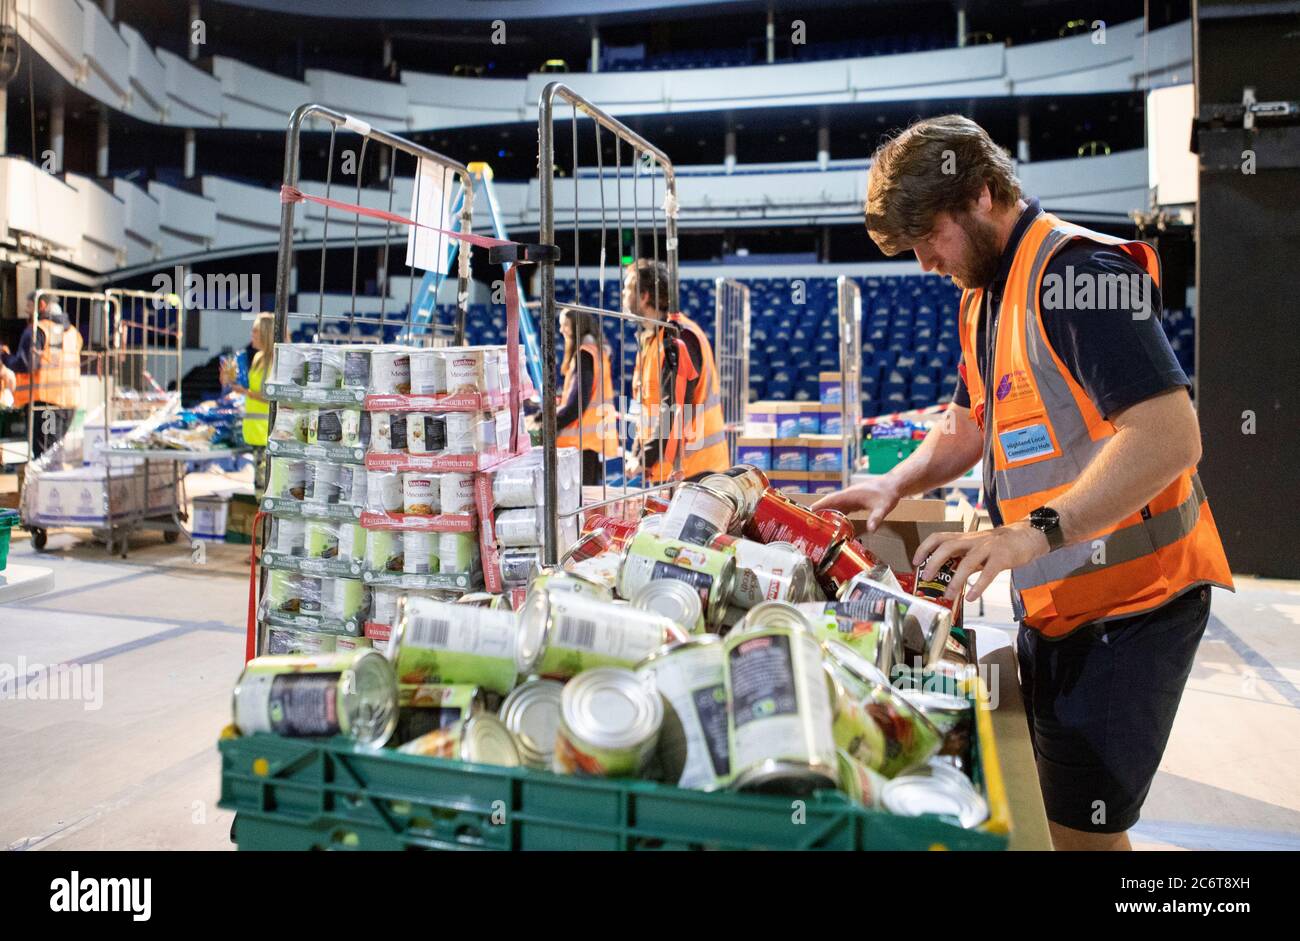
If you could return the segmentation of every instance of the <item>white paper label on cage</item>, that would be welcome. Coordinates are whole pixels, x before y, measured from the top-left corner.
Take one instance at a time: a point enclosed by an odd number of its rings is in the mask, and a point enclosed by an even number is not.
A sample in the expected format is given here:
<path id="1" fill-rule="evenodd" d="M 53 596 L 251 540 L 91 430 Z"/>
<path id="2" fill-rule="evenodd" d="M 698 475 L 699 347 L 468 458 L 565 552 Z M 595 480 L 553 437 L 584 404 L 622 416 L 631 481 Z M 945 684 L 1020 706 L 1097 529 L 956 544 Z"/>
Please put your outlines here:
<path id="1" fill-rule="evenodd" d="M 421 157 L 413 187 L 412 208 L 407 216 L 422 225 L 449 230 L 452 221 L 449 208 L 452 175 L 449 169 Z M 447 263 L 447 236 L 412 225 L 408 230 L 406 265 L 416 268 L 436 272 L 445 272 Z"/>

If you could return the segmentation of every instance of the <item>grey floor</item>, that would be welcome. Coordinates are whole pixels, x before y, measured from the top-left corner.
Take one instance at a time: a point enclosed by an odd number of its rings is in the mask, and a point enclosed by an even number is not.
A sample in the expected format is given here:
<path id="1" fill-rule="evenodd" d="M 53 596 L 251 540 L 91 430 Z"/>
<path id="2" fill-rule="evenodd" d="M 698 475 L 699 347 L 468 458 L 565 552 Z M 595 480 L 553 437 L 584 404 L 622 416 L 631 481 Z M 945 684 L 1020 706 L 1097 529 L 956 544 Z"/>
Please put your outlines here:
<path id="1" fill-rule="evenodd" d="M 126 560 L 111 558 L 82 531 L 54 532 L 45 553 L 35 553 L 24 535 L 16 533 L 11 562 L 52 568 L 57 583 L 50 593 L 0 607 L 0 846 L 16 849 L 229 849 L 230 815 L 216 807 L 219 789 L 218 733 L 229 722 L 230 692 L 242 666 L 248 579 L 247 547 L 212 545 L 199 565 L 184 544 L 165 545 L 157 534 L 140 534 Z M 1300 583 L 1241 579 L 1235 595 L 1216 591 L 1213 618 L 1197 657 L 1168 749 L 1133 840 L 1139 848 L 1232 849 L 1300 849 L 1300 587 Z M 40 670 L 53 664 L 75 665 L 83 688 L 64 691 L 80 698 L 46 699 Z M 1005 585 L 994 584 L 982 623 L 1010 630 Z"/>

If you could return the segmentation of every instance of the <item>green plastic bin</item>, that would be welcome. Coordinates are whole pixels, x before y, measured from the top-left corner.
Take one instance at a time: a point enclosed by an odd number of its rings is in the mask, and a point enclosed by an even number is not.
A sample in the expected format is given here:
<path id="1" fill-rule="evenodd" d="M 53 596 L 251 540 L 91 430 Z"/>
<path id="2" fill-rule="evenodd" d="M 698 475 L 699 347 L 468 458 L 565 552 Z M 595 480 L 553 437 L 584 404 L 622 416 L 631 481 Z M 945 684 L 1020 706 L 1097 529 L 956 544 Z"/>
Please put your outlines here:
<path id="1" fill-rule="evenodd" d="M 917 449 L 921 441 L 909 438 L 882 438 L 878 439 L 864 439 L 863 444 L 863 453 L 867 460 L 867 472 L 873 474 L 883 474 L 891 470 Z"/>
<path id="2" fill-rule="evenodd" d="M 219 743 L 222 760 L 221 807 L 236 812 L 233 838 L 243 850 L 561 850 L 771 849 L 776 850 L 1001 850 L 1008 844 L 1009 814 L 992 741 L 986 696 L 977 710 L 974 743 L 976 782 L 988 799 L 992 816 L 981 828 L 966 830 L 933 816 L 906 818 L 863 808 L 836 790 L 819 792 L 806 800 L 725 792 L 705 793 L 647 781 L 571 777 L 522 768 L 504 768 L 357 748 L 348 739 L 290 739 L 264 734 L 238 738 L 231 727 Z"/>
<path id="3" fill-rule="evenodd" d="M 11 539 L 11 529 L 20 525 L 20 516 L 17 511 L 10 509 L 0 509 L 0 572 L 6 569 Z"/>

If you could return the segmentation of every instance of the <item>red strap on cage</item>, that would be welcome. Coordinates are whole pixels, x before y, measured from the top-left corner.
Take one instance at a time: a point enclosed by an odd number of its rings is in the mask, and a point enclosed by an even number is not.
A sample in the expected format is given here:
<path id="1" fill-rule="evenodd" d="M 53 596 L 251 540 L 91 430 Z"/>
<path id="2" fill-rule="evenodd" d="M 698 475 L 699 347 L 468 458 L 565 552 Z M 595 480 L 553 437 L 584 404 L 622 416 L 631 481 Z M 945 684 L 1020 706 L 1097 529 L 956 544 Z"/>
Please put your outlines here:
<path id="1" fill-rule="evenodd" d="M 260 510 L 254 515 L 250 543 L 250 575 L 245 657 L 246 662 L 257 656 L 257 597 L 258 555 L 258 537 L 265 512 Z"/>
<path id="2" fill-rule="evenodd" d="M 480 247 L 518 246 L 523 248 L 524 244 L 492 237 L 460 232 L 427 225 L 397 214 L 381 210 L 304 193 L 299 188 L 283 185 L 280 192 L 281 203 L 312 202 L 339 210 L 403 225 L 413 226 L 441 234 L 461 242 Z M 517 454 L 525 449 L 528 435 L 522 433 L 520 418 L 520 379 L 518 362 L 519 344 L 519 304 L 517 280 L 513 275 L 511 263 L 503 266 L 505 270 L 507 329 L 507 350 L 509 362 L 510 390 L 509 403 L 512 425 L 511 452 Z"/>

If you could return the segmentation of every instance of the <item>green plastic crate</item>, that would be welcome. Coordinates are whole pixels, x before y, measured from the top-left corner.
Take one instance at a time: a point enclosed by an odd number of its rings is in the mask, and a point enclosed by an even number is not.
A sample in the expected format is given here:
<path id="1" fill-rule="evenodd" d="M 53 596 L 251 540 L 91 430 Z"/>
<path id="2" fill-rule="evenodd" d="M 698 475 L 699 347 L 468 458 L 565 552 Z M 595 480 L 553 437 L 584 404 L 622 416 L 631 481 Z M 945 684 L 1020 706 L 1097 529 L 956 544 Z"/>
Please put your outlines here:
<path id="1" fill-rule="evenodd" d="M 879 439 L 864 439 L 863 444 L 863 453 L 867 460 L 867 472 L 873 474 L 882 474 L 891 470 L 917 449 L 921 441 L 909 438 L 883 438 Z"/>
<path id="2" fill-rule="evenodd" d="M 611 780 L 566 776 L 520 768 L 504 768 L 357 748 L 348 739 L 289 739 L 263 734 L 237 738 L 231 728 L 219 744 L 222 760 L 221 807 L 236 812 L 234 839 L 244 850 L 562 850 L 772 849 L 777 850 L 1001 850 L 1008 844 L 1009 815 L 993 746 L 986 696 L 977 710 L 974 743 L 976 783 L 987 795 L 992 816 L 980 829 L 965 830 L 936 817 L 905 818 L 863 808 L 836 790 L 819 792 L 798 805 L 793 798 L 693 791 L 642 780 Z"/>
<path id="3" fill-rule="evenodd" d="M 11 539 L 11 529 L 20 525 L 20 516 L 18 512 L 10 509 L 0 509 L 0 573 L 6 569 Z"/>

